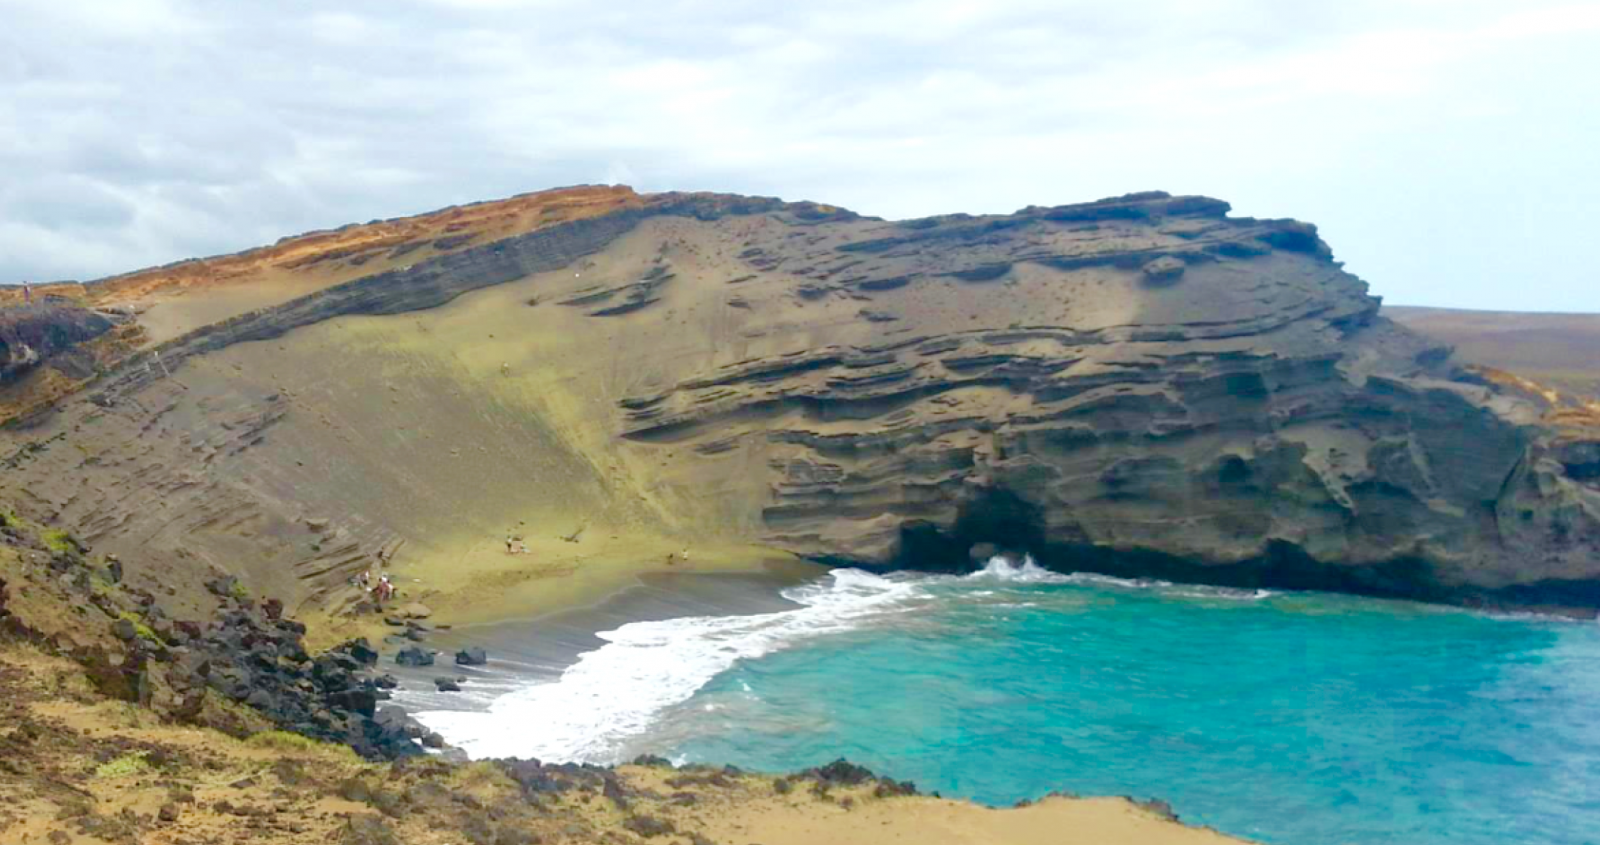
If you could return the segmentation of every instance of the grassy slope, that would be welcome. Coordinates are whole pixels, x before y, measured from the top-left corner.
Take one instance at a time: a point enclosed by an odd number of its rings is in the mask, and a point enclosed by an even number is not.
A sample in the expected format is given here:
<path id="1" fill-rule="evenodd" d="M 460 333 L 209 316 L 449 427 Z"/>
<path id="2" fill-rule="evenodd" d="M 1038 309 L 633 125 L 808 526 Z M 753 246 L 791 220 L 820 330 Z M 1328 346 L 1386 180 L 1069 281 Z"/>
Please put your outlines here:
<path id="1" fill-rule="evenodd" d="M 395 564 L 402 586 L 437 612 L 441 621 L 458 623 L 523 615 L 594 600 L 630 580 L 632 572 L 664 566 L 667 553 L 690 549 L 692 569 L 744 569 L 791 561 L 790 555 L 750 545 L 765 493 L 756 472 L 741 472 L 736 463 L 764 460 L 761 451 L 740 450 L 714 461 L 675 462 L 673 446 L 632 444 L 615 438 L 616 401 L 682 377 L 681 362 L 734 353 L 719 297 L 726 273 L 715 267 L 682 271 L 699 260 L 686 247 L 671 254 L 681 274 L 657 308 L 678 309 L 677 319 L 601 321 L 553 302 L 552 291 L 586 284 L 565 271 L 476 292 L 438 309 L 397 316 L 338 319 L 298 330 L 291 341 L 244 344 L 195 360 L 179 377 L 195 407 L 241 394 L 282 394 L 293 412 L 244 458 L 247 474 L 298 503 L 306 515 L 360 513 L 370 524 L 353 528 L 405 540 Z M 696 240 L 701 226 L 654 220 L 587 265 L 584 274 L 608 280 L 634 278 L 653 262 L 663 236 Z M 525 537 L 531 556 L 506 555 L 504 540 L 510 533 Z M 634 357 L 612 356 L 625 332 Z M 266 583 L 263 590 L 291 594 L 294 585 Z M 685 474 L 710 463 L 718 472 Z M 578 543 L 563 540 L 582 528 Z"/>

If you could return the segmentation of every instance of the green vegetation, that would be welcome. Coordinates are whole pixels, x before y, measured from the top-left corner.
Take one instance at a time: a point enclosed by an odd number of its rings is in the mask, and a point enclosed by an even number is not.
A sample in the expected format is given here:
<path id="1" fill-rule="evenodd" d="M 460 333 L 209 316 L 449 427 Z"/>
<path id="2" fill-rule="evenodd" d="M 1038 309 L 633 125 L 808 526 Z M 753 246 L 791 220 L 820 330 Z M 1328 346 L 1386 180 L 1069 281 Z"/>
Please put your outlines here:
<path id="1" fill-rule="evenodd" d="M 109 778 L 122 777 L 147 772 L 151 767 L 147 759 L 149 752 L 142 750 L 127 753 L 100 765 L 95 770 L 95 776 L 99 778 Z"/>
<path id="2" fill-rule="evenodd" d="M 229 590 L 230 597 L 240 601 L 248 601 L 251 597 L 249 591 L 245 588 L 241 582 L 235 581 Z"/>
<path id="3" fill-rule="evenodd" d="M 91 570 L 88 578 L 89 588 L 94 595 L 100 596 L 104 596 L 112 592 L 116 586 L 97 570 Z M 137 620 L 134 621 L 138 624 Z"/>
<path id="4" fill-rule="evenodd" d="M 133 623 L 136 632 L 139 637 L 148 641 L 159 643 L 159 639 L 152 629 L 148 626 L 142 617 L 135 613 L 130 611 L 122 611 L 118 617 Z"/>
<path id="5" fill-rule="evenodd" d="M 69 532 L 59 529 L 46 529 L 41 532 L 41 540 L 48 548 L 55 552 L 64 553 L 73 552 L 77 547 Z"/>
<path id="6" fill-rule="evenodd" d="M 248 745 L 256 748 L 288 753 L 311 753 L 329 755 L 340 758 L 340 762 L 358 764 L 362 762 L 352 749 L 347 746 L 317 740 L 292 732 L 277 730 L 267 730 L 252 734 L 245 740 Z"/>
<path id="7" fill-rule="evenodd" d="M 311 751 L 320 748 L 322 744 L 308 737 L 285 731 L 270 730 L 256 733 L 247 738 L 246 742 L 253 747 L 281 751 Z"/>

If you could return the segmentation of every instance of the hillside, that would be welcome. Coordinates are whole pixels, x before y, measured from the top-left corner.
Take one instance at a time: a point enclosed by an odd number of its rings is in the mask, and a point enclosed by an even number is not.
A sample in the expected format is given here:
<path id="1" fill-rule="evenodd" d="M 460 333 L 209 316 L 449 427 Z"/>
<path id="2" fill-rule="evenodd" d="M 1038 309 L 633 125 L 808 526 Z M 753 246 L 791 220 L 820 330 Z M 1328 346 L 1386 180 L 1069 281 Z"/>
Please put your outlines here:
<path id="1" fill-rule="evenodd" d="M 991 216 L 883 222 L 819 204 L 701 194 L 640 195 L 623 188 L 577 188 L 287 240 L 277 246 L 63 289 L 50 306 L 105 316 L 104 329 L 17 369 L 0 386 L 12 422 L 0 435 L 0 498 L 126 562 L 131 579 L 203 609 L 206 580 L 227 572 L 325 630 L 351 623 L 351 575 L 385 564 L 445 622 L 501 619 L 600 596 L 685 548 L 694 568 L 747 567 L 788 560 L 962 570 L 994 545 L 1026 549 L 1050 567 L 1234 584 L 1310 587 L 1458 602 L 1600 607 L 1600 441 L 1583 417 L 1555 420 L 1540 395 L 1461 376 L 1444 346 L 1391 323 L 1307 223 L 1230 217 L 1221 201 L 1153 193 Z M 523 535 L 532 554 L 507 555 L 507 536 Z"/>
<path id="2" fill-rule="evenodd" d="M 1396 322 L 1454 347 L 1459 360 L 1499 368 L 1592 399 L 1600 399 L 1600 314 L 1555 314 L 1479 311 L 1401 306 L 1384 306 L 1384 314 Z"/>

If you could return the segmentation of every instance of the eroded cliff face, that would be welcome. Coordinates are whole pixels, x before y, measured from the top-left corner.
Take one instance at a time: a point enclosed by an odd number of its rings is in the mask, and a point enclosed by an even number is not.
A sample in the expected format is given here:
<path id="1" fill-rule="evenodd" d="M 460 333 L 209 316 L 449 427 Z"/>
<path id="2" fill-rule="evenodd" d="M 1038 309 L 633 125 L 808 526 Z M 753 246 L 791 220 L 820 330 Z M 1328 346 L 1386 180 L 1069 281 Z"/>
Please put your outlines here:
<path id="1" fill-rule="evenodd" d="M 761 542 L 821 561 L 961 570 L 991 546 L 1028 551 L 1051 567 L 1251 585 L 1329 588 L 1443 600 L 1600 607 L 1600 439 L 1583 419 L 1554 422 L 1546 398 L 1456 374 L 1446 350 L 1386 321 L 1361 281 L 1342 271 L 1311 225 L 1230 218 L 1222 201 L 1151 193 L 1001 216 L 882 222 L 824 206 L 711 195 L 649 195 L 602 212 L 511 231 L 243 313 L 145 349 L 52 414 L 8 433 L 0 492 L 126 556 L 187 558 L 310 601 L 378 557 L 470 573 L 509 524 L 578 527 L 632 555 L 629 536 L 676 543 Z"/>

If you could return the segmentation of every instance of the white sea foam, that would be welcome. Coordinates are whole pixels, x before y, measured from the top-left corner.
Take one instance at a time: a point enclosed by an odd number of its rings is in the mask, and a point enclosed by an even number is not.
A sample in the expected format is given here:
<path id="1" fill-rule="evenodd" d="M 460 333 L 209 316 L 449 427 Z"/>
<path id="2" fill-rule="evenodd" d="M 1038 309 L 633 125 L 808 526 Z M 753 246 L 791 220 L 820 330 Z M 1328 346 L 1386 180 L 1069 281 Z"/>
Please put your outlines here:
<path id="1" fill-rule="evenodd" d="M 1072 576 L 1066 576 L 1051 572 L 1041 567 L 1029 556 L 1025 556 L 1019 564 L 1004 556 L 996 556 L 989 559 L 983 569 L 963 577 L 969 580 L 995 580 L 1014 583 L 1071 583 Z"/>
<path id="2" fill-rule="evenodd" d="M 693 617 L 634 623 L 597 635 L 608 644 L 583 655 L 554 682 L 536 684 L 500 697 L 484 712 L 432 711 L 417 713 L 416 718 L 474 757 L 500 756 L 533 757 L 549 761 L 616 762 L 626 740 L 645 731 L 663 710 L 686 700 L 709 681 L 742 659 L 759 657 L 820 636 L 857 629 L 876 617 L 900 613 L 916 605 L 923 593 L 914 580 L 882 578 L 856 569 L 832 571 L 830 579 L 785 591 L 786 597 L 804 606 L 799 609 L 759 615 L 724 617 Z"/>
<path id="3" fill-rule="evenodd" d="M 1131 590 L 1157 590 L 1168 596 L 1185 598 L 1257 601 L 1276 595 L 1273 591 L 1262 589 L 1246 589 L 1200 585 L 1184 585 L 1158 579 L 1144 578 L 1131 579 L 1093 573 L 1077 572 L 1063 575 L 1051 572 L 1036 565 L 1031 557 L 1025 557 L 1020 566 L 998 557 L 990 560 L 984 570 L 967 577 L 996 577 L 1009 581 L 1025 583 L 1063 584 Z"/>
<path id="4" fill-rule="evenodd" d="M 1024 556 L 1020 563 L 1004 556 L 997 556 L 988 560 L 983 569 L 962 577 L 968 581 L 998 581 L 1016 584 L 1061 584 L 1137 590 L 1158 590 L 1167 595 L 1178 597 L 1255 601 L 1275 595 L 1272 591 L 1257 589 L 1241 589 L 1200 585 L 1181 585 L 1157 579 L 1129 579 L 1091 573 L 1059 574 L 1041 567 L 1029 556 Z M 987 590 L 970 594 L 978 596 L 987 595 Z"/>

